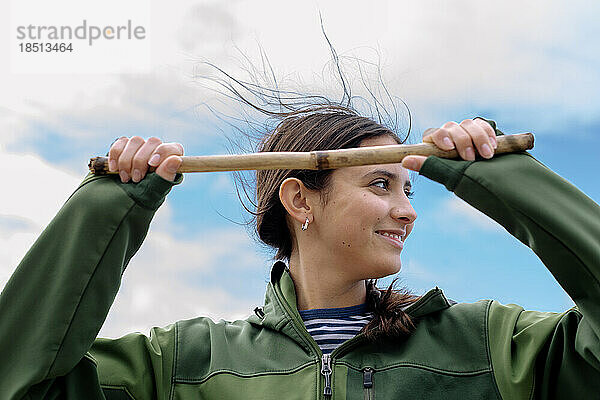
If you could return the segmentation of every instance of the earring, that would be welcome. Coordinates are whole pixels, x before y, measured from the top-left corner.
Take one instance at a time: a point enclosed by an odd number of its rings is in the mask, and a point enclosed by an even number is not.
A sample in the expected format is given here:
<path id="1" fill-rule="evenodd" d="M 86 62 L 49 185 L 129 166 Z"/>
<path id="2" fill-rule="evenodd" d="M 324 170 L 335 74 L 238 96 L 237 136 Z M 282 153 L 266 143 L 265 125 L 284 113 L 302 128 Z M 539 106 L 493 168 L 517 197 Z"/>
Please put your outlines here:
<path id="1" fill-rule="evenodd" d="M 301 231 L 306 231 L 308 227 L 309 223 L 309 219 L 307 216 L 306 219 L 304 223 L 301 228 L 303 230 Z"/>

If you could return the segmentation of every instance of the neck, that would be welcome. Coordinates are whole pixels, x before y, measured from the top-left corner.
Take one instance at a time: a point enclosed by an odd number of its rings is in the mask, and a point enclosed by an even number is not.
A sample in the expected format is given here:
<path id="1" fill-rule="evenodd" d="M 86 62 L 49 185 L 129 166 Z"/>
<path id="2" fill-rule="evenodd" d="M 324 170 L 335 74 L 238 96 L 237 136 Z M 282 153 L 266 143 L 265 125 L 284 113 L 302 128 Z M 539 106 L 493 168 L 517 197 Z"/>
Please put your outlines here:
<path id="1" fill-rule="evenodd" d="M 301 257 L 299 253 L 294 251 L 290 259 L 289 269 L 296 289 L 297 304 L 298 310 L 303 310 L 321 308 L 332 308 L 347 307 L 362 304 L 366 301 L 366 285 L 364 280 L 355 281 L 343 279 L 340 270 L 329 265 L 325 269 L 326 261 L 317 259 L 313 256 Z"/>

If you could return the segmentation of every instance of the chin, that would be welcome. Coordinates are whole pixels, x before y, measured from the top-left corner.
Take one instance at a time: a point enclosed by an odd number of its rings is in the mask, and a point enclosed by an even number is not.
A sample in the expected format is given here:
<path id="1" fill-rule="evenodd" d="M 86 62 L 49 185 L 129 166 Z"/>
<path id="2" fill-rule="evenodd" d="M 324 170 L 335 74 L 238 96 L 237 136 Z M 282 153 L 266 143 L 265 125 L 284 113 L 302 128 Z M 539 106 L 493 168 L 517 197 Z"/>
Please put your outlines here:
<path id="1" fill-rule="evenodd" d="M 383 262 L 379 263 L 369 270 L 370 276 L 366 279 L 378 279 L 382 278 L 398 273 L 401 269 L 401 264 L 399 260 L 395 262 Z"/>

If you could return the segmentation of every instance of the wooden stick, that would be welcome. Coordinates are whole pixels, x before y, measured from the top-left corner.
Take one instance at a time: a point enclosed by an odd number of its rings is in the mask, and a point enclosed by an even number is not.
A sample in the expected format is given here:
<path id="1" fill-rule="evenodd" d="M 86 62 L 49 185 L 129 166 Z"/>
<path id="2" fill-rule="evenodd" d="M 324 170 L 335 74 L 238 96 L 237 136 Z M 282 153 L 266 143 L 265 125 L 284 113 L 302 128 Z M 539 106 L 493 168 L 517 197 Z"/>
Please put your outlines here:
<path id="1" fill-rule="evenodd" d="M 183 156 L 183 162 L 177 172 L 182 173 L 248 170 L 283 169 L 306 169 L 313 170 L 332 169 L 353 166 L 395 163 L 401 162 L 404 157 L 408 155 L 434 156 L 453 159 L 459 157 L 457 150 L 445 151 L 430 143 L 423 143 L 414 145 L 391 145 L 308 152 L 267 152 L 246 154 L 199 156 Z M 501 154 L 527 150 L 533 148 L 534 136 L 530 133 L 496 136 L 498 146 L 494 154 Z M 109 172 L 108 167 L 108 157 L 96 157 L 91 159 L 89 165 L 90 171 L 98 175 L 119 173 L 117 171 Z"/>

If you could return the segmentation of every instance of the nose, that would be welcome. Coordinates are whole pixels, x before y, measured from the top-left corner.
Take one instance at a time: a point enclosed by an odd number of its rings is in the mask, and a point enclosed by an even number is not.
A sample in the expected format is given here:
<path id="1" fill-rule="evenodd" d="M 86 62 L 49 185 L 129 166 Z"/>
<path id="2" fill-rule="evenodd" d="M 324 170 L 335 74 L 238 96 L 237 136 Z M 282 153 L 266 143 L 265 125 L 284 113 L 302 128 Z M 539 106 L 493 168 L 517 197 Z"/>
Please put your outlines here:
<path id="1" fill-rule="evenodd" d="M 416 212 L 412 206 L 409 200 L 406 196 L 403 196 L 403 199 L 399 199 L 397 203 L 394 205 L 390 211 L 390 215 L 393 219 L 401 222 L 405 224 L 412 224 L 416 220 L 417 216 Z"/>

